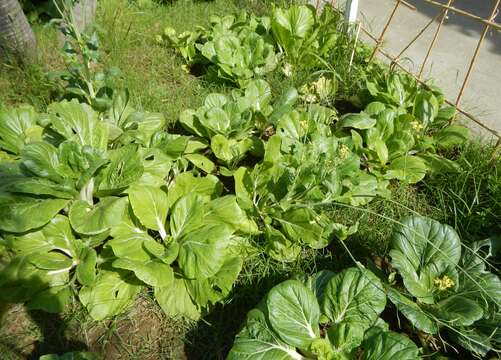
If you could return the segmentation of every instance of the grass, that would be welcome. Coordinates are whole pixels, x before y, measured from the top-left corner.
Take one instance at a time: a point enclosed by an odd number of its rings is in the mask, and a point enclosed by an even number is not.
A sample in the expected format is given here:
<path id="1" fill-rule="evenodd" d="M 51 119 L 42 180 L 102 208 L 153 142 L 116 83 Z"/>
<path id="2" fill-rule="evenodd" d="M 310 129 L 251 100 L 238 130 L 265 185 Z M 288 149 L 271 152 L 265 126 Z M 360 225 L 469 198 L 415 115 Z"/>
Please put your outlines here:
<path id="1" fill-rule="evenodd" d="M 321 251 L 306 250 L 296 262 L 288 264 L 278 263 L 256 252 L 247 262 L 231 295 L 224 303 L 216 306 L 208 316 L 196 323 L 166 318 L 147 292 L 142 294 L 129 312 L 111 321 L 97 323 L 90 320 L 83 309 L 77 305 L 60 316 L 28 311 L 17 304 L 6 314 L 0 332 L 0 350 L 6 359 L 36 358 L 45 353 L 88 349 L 105 355 L 105 359 L 223 359 L 248 310 L 257 304 L 265 293 L 277 283 L 297 273 L 325 269 L 338 270 L 354 264 L 342 244 L 335 242 Z M 149 1 L 108 0 L 100 3 L 97 23 L 102 44 L 104 67 L 117 66 L 122 72 L 116 86 L 128 88 L 136 108 L 162 112 L 173 123 L 182 110 L 199 106 L 207 93 L 215 90 L 214 86 L 183 71 L 179 59 L 174 52 L 155 43 L 155 36 L 168 25 L 181 32 L 208 23 L 210 15 L 230 13 L 245 9 L 261 14 L 268 10 L 272 1 L 244 0 L 215 0 L 210 2 L 181 0 L 162 5 Z M 501 161 L 491 162 L 492 146 L 473 141 L 460 151 L 448 155 L 456 158 L 462 169 L 459 174 L 426 179 L 417 186 L 392 185 L 393 199 L 377 199 L 364 208 L 333 206 L 331 210 L 333 221 L 360 224 L 358 233 L 345 242 L 346 247 L 362 262 L 367 258 L 386 257 L 394 220 L 416 213 L 448 223 L 457 229 L 464 239 L 476 240 L 501 231 Z M 41 110 L 58 97 L 44 74 L 48 71 L 56 71 L 64 67 L 58 49 L 56 31 L 45 25 L 37 25 L 35 29 L 40 49 L 40 64 L 24 68 L 12 65 L 0 64 L 0 105 L 11 106 L 27 103 Z M 301 73 L 291 80 L 277 73 L 268 78 L 276 95 L 290 86 L 298 86 L 308 80 L 311 74 Z M 332 62 L 338 64 L 337 71 L 344 66 L 345 83 L 358 78 L 359 68 L 348 69 L 342 60 L 349 52 L 348 45 L 333 56 Z M 341 96 L 351 96 L 352 88 L 346 87 Z"/>

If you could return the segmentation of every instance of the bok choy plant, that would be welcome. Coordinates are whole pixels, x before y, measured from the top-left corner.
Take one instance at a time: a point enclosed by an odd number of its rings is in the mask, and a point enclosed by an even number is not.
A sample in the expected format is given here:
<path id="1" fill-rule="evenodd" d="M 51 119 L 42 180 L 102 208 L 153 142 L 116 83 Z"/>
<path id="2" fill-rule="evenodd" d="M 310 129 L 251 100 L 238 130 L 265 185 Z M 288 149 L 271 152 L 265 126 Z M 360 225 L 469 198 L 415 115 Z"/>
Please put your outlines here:
<path id="1" fill-rule="evenodd" d="M 358 268 L 348 268 L 337 274 L 330 271 L 322 271 L 313 275 L 285 281 L 273 287 L 256 308 L 250 311 L 242 328 L 236 337 L 227 359 L 258 359 L 262 360 L 281 359 L 320 359 L 324 360 L 345 359 L 418 359 L 418 348 L 407 336 L 389 330 L 389 326 L 379 316 L 386 306 L 386 295 L 379 279 L 369 270 Z"/>

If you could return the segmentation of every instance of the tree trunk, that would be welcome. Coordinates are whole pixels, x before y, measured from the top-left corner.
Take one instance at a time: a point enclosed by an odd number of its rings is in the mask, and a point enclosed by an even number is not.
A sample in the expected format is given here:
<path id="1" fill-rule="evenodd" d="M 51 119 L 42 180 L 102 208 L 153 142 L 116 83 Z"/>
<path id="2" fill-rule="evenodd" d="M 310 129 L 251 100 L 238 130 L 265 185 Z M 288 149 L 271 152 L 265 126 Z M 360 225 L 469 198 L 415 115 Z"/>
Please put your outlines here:
<path id="1" fill-rule="evenodd" d="M 97 0 L 79 0 L 71 9 L 74 21 L 77 28 L 80 32 L 84 31 L 88 25 L 94 21 L 97 5 Z M 66 36 L 62 33 L 58 33 L 58 42 L 61 47 L 66 40 Z"/>
<path id="2" fill-rule="evenodd" d="M 37 47 L 35 36 L 18 0 L 0 0 L 0 56 L 4 57 L 6 55 L 12 54 L 24 60 L 32 60 L 36 57 Z"/>
<path id="3" fill-rule="evenodd" d="M 79 30 L 82 31 L 91 23 L 93 22 L 96 11 L 97 4 L 97 0 L 80 0 L 74 5 L 73 9 L 73 13 L 76 24 Z"/>

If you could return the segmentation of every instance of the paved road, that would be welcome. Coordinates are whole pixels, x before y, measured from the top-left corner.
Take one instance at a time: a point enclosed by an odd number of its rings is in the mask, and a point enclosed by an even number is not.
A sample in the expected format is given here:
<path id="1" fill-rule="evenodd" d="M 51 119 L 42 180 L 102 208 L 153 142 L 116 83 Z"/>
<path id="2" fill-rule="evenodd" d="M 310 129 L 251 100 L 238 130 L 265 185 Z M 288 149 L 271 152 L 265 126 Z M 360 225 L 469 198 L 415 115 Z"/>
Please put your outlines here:
<path id="1" fill-rule="evenodd" d="M 434 78 L 436 84 L 443 88 L 449 99 L 456 99 L 467 71 L 468 66 L 484 26 L 476 21 L 450 12 L 447 20 L 424 72 L 424 78 Z M 461 104 L 463 108 L 476 116 L 490 126 L 501 132 L 501 32 L 490 30 L 481 49 L 480 55 Z M 420 0 L 407 0 L 416 6 L 417 10 L 412 10 L 404 6 L 400 6 L 388 32 L 383 47 L 394 55 L 400 52 L 419 31 L 426 24 L 440 12 L 439 8 L 426 4 Z M 366 26 L 375 34 L 379 34 L 388 18 L 395 3 L 395 0 L 360 0 L 360 18 Z M 413 46 L 407 50 L 405 63 L 407 67 L 413 70 L 419 70 L 437 25 L 433 24 Z M 481 16 L 488 16 L 496 0 L 455 0 L 455 6 Z M 489 137 L 486 132 L 477 131 L 483 137 Z M 497 21 L 501 23 L 501 13 Z M 476 131 L 479 127 L 472 126 Z"/>

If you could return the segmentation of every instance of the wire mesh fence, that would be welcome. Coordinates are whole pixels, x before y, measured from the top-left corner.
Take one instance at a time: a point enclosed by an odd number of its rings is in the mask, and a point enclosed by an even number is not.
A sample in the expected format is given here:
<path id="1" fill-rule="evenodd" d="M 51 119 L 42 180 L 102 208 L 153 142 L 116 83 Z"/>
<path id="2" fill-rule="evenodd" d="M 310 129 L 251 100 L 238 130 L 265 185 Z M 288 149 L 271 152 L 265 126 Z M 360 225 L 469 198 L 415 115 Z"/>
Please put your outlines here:
<path id="1" fill-rule="evenodd" d="M 399 68 L 403 71 L 408 73 L 424 86 L 428 86 L 424 75 L 433 53 L 440 49 L 440 38 L 448 35 L 443 30 L 448 26 L 447 19 L 452 14 L 459 17 L 463 17 L 479 24 L 481 28 L 472 54 L 454 54 L 458 56 L 468 57 L 468 61 L 464 65 L 465 69 L 458 70 L 462 75 L 456 96 L 448 94 L 447 104 L 457 107 L 457 115 L 461 114 L 465 118 L 473 122 L 497 139 L 497 149 L 501 149 L 501 132 L 497 129 L 501 128 L 500 119 L 491 119 L 486 121 L 466 110 L 463 106 L 464 95 L 470 84 L 489 31 L 501 31 L 501 25 L 495 21 L 499 11 L 501 0 L 493 0 L 490 8 L 486 9 L 487 14 L 480 15 L 464 9 L 457 6 L 458 0 L 443 0 L 439 1 L 433 0 L 393 0 L 394 3 L 387 15 L 387 19 L 382 25 L 382 29 L 377 33 L 369 28 L 364 21 L 357 21 L 355 25 L 374 46 L 371 61 L 378 57 L 382 57 L 389 61 L 392 66 Z M 394 30 L 396 21 L 401 13 L 400 8 L 415 11 L 421 6 L 432 7 L 436 10 L 425 23 L 413 22 L 405 25 L 412 29 L 406 32 L 413 34 L 411 38 L 404 41 L 400 39 L 399 46 L 401 50 L 396 52 L 386 49 L 384 45 L 389 34 Z M 414 70 L 404 65 L 408 50 L 419 41 L 422 60 Z M 331 0 L 330 4 L 335 7 L 349 7 L 354 0 Z M 501 105 L 501 99 L 492 99 L 495 104 Z M 370 2 L 379 2 L 381 6 L 381 0 L 360 0 Z M 501 74 L 501 61 L 498 67 L 498 74 Z M 481 5 L 486 8 L 486 2 Z M 475 0 L 483 2 L 487 0 Z M 412 59 L 414 63 L 417 59 Z"/>

